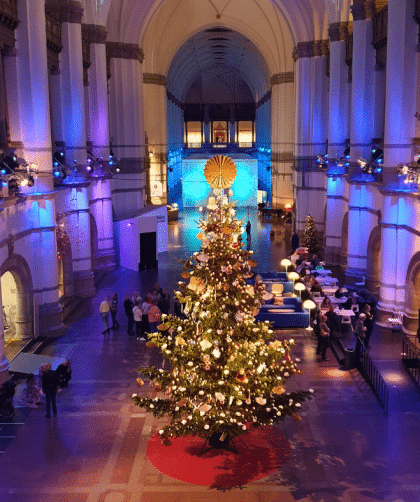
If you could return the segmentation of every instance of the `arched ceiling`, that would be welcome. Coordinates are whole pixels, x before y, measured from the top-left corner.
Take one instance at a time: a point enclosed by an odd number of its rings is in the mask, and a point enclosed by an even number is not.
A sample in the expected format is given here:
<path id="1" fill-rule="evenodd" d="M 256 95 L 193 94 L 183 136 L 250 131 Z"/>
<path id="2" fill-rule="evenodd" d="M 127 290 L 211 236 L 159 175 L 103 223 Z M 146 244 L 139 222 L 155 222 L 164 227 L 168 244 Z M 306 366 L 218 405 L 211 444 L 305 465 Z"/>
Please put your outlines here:
<path id="1" fill-rule="evenodd" d="M 200 78 L 209 85 L 220 85 L 230 90 L 230 95 L 235 96 L 235 87 L 244 79 L 253 94 L 254 100 L 265 93 L 270 84 L 270 73 L 267 65 L 262 55 L 256 46 L 247 38 L 241 34 L 226 28 L 218 26 L 197 33 L 190 38 L 179 48 L 172 61 L 167 77 L 167 89 L 184 102 L 186 95 L 192 84 Z"/>

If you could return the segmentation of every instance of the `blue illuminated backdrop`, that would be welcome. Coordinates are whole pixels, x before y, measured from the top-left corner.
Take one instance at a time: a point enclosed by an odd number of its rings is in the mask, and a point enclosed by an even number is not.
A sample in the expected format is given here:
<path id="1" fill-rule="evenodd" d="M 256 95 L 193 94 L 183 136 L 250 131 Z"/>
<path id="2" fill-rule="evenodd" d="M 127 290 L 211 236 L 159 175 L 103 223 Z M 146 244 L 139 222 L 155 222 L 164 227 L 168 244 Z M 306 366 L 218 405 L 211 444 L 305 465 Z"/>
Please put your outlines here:
<path id="1" fill-rule="evenodd" d="M 210 194 L 211 190 L 204 176 L 204 167 L 210 156 L 196 154 L 182 160 L 182 207 L 197 207 L 205 205 Z M 233 192 L 232 200 L 237 201 L 237 207 L 251 206 L 256 207 L 257 203 L 258 177 L 258 161 L 247 154 L 233 154 L 228 156 L 236 163 L 237 173 L 236 178 L 231 188 Z"/>

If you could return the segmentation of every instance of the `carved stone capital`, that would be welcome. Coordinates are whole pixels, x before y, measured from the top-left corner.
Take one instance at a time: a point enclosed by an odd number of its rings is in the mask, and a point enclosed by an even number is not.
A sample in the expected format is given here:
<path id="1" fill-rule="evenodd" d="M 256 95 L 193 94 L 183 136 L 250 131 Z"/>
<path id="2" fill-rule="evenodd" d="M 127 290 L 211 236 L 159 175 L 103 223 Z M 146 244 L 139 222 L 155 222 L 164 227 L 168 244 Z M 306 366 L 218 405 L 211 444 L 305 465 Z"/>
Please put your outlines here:
<path id="1" fill-rule="evenodd" d="M 158 85 L 166 86 L 166 77 L 163 75 L 152 73 L 144 73 L 143 76 L 143 83 L 147 84 L 151 84 Z"/>
<path id="2" fill-rule="evenodd" d="M 319 40 L 303 42 L 299 42 L 294 49 L 293 54 L 293 59 L 296 61 L 301 58 L 305 58 L 319 56 L 327 56 L 329 53 L 329 39 L 325 40 Z"/>
<path id="3" fill-rule="evenodd" d="M 81 24 L 83 15 L 84 9 L 82 5 L 79 1 L 73 0 L 61 0 L 60 5 L 60 22 L 64 23 L 64 22 L 77 24 Z"/>
<path id="4" fill-rule="evenodd" d="M 138 44 L 134 44 L 118 42 L 106 42 L 106 54 L 109 59 L 113 58 L 122 59 L 131 59 L 138 60 L 141 64 L 144 59 L 144 54 L 142 50 Z"/>
<path id="5" fill-rule="evenodd" d="M 294 81 L 294 72 L 283 72 L 281 73 L 275 74 L 271 76 L 270 83 L 272 86 L 285 83 L 293 83 Z"/>
<path id="6" fill-rule="evenodd" d="M 344 41 L 351 31 L 352 23 L 350 22 L 339 22 L 331 24 L 328 30 L 329 36 L 331 42 Z"/>
<path id="7" fill-rule="evenodd" d="M 107 32 L 105 27 L 100 25 L 86 24 L 82 24 L 82 39 L 86 41 L 89 44 L 105 44 L 106 42 Z"/>
<path id="8" fill-rule="evenodd" d="M 375 0 L 354 0 L 353 4 L 350 8 L 352 12 L 353 17 L 353 21 L 357 21 L 361 20 L 372 19 L 376 11 Z"/>

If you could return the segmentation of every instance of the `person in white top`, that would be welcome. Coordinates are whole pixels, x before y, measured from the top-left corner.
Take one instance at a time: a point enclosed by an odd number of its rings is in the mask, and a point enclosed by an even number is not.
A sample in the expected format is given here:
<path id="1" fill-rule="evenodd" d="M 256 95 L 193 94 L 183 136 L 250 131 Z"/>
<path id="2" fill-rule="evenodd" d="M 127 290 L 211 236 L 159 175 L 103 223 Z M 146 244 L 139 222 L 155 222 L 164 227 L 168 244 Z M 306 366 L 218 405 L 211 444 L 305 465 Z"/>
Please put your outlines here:
<path id="1" fill-rule="evenodd" d="M 142 316 L 143 316 L 143 312 L 139 305 L 139 300 L 136 300 L 135 305 L 133 309 L 133 312 L 134 320 L 136 328 L 136 335 L 137 339 L 145 339 L 143 335 L 144 334 Z"/>

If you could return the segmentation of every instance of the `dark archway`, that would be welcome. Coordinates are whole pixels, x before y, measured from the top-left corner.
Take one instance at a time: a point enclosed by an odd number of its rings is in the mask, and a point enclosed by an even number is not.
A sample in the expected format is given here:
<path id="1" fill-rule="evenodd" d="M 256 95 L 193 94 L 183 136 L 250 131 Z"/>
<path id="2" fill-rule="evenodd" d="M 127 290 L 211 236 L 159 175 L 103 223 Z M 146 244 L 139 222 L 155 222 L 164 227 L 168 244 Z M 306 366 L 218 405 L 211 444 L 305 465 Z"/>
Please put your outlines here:
<path id="1" fill-rule="evenodd" d="M 10 337 L 20 339 L 31 338 L 34 334 L 33 317 L 33 283 L 30 269 L 25 259 L 21 255 L 13 254 L 0 266 L 2 303 L 6 316 L 6 320 L 10 327 Z M 7 329 L 5 331 L 7 338 Z"/>
<path id="2" fill-rule="evenodd" d="M 341 233 L 341 264 L 344 268 L 345 267 L 347 266 L 348 244 L 348 240 L 349 218 L 349 214 L 347 210 L 343 217 Z"/>
<path id="3" fill-rule="evenodd" d="M 91 213 L 89 213 L 90 227 L 90 236 L 91 254 L 92 266 L 92 270 L 98 269 L 98 230 L 95 218 Z"/>
<path id="4" fill-rule="evenodd" d="M 375 293 L 378 290 L 380 282 L 381 258 L 381 230 L 380 226 L 376 226 L 371 232 L 368 240 L 367 251 L 366 283 L 367 289 Z"/>
<path id="5" fill-rule="evenodd" d="M 404 312 L 405 316 L 404 321 L 404 326 L 408 332 L 416 333 L 418 328 L 420 303 L 420 252 L 417 252 L 411 259 L 407 269 L 405 288 L 405 299 Z"/>

